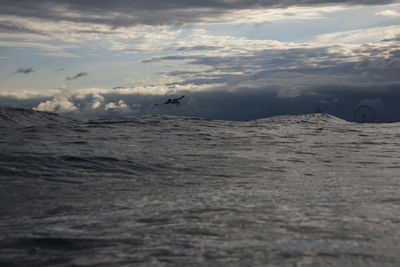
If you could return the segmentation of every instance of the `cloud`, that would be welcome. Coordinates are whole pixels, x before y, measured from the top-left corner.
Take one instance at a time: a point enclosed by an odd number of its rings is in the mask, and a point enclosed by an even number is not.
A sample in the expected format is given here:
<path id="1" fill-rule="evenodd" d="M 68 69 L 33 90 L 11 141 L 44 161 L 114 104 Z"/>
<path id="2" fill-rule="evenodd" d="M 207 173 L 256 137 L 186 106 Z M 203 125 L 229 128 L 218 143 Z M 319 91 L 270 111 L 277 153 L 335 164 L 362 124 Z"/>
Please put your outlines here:
<path id="1" fill-rule="evenodd" d="M 326 34 L 319 35 L 314 41 L 317 43 L 328 44 L 355 44 L 370 43 L 379 41 L 385 39 L 390 39 L 394 38 L 400 34 L 400 28 L 397 26 L 387 26 L 383 27 L 376 27 L 365 29 L 360 29 L 348 31 L 338 32 Z"/>
<path id="2" fill-rule="evenodd" d="M 387 9 L 389 10 L 385 10 L 377 13 L 375 14 L 378 15 L 388 17 L 399 17 L 400 15 L 400 14 L 397 10 Z"/>
<path id="3" fill-rule="evenodd" d="M 15 73 L 28 74 L 36 71 L 32 68 L 18 68 L 15 72 Z"/>
<path id="4" fill-rule="evenodd" d="M 223 51 L 226 46 L 225 42 L 229 42 L 229 35 L 219 39 L 217 43 L 211 43 L 199 37 L 191 41 L 186 35 L 187 28 L 173 26 L 188 25 L 194 25 L 268 23 L 286 20 L 314 20 L 323 18 L 335 12 L 343 10 L 350 5 L 387 4 L 395 1 L 367 1 L 305 0 L 299 1 L 289 0 L 284 1 L 273 0 L 261 1 L 257 0 L 231 1 L 221 0 L 199 1 L 184 1 L 180 0 L 148 2 L 140 0 L 133 1 L 115 0 L 112 4 L 105 1 L 72 1 L 62 0 L 50 4 L 46 1 L 23 1 L 23 5 L 18 1 L 0 1 L 3 5 L 0 14 L 0 38 L 11 41 L 0 41 L 0 46 L 4 46 L 40 49 L 46 56 L 59 57 L 78 57 L 78 50 L 72 50 L 89 40 L 96 41 L 96 46 L 101 39 L 101 45 L 113 51 L 123 51 L 129 53 L 149 52 L 153 53 L 173 50 L 185 52 L 199 53 L 212 50 Z M 381 27 L 369 32 L 365 29 L 328 34 L 319 36 L 315 41 L 329 44 L 336 42 L 357 43 L 385 38 L 390 38 L 387 34 L 390 29 Z M 240 40 L 236 39 L 241 42 L 251 42 L 256 40 Z M 229 53 L 229 49 L 225 49 L 224 53 Z M 88 42 L 90 46 L 94 46 L 92 42 Z M 394 26 L 392 32 L 397 31 Z M 26 41 L 17 41 L 21 39 Z"/>
<path id="5" fill-rule="evenodd" d="M 376 69 L 389 69 L 400 68 L 400 58 L 392 58 L 388 59 L 382 58 L 377 58 L 373 59 L 369 58 L 366 58 L 360 62 L 356 64 L 355 69 L 359 70 Z"/>
<path id="6" fill-rule="evenodd" d="M 70 113 L 75 111 L 78 110 L 78 109 L 71 100 L 72 94 L 64 84 L 54 96 L 52 100 L 44 101 L 46 102 L 41 102 L 37 107 L 33 108 L 34 110 L 41 111 L 55 112 L 66 113 Z"/>
<path id="7" fill-rule="evenodd" d="M 84 90 L 74 91 L 69 90 L 65 85 L 62 85 L 60 89 L 51 97 L 45 96 L 41 96 L 36 93 L 24 91 L 25 97 L 12 95 L 0 94 L 0 98 L 13 98 L 19 101 L 28 101 L 31 97 L 49 99 L 40 101 L 40 103 L 33 107 L 34 110 L 61 113 L 70 113 L 82 115 L 107 116 L 120 116 L 130 114 L 136 114 L 141 105 L 138 103 L 133 103 L 129 105 L 121 98 L 126 92 L 116 92 L 116 90 L 110 89 L 89 88 Z"/>
<path id="8" fill-rule="evenodd" d="M 291 114 L 313 112 L 318 104 L 322 110 L 352 121 L 352 108 L 362 101 L 380 99 L 384 104 L 380 105 L 376 113 L 384 112 L 380 120 L 398 120 L 395 114 L 400 114 L 400 85 L 398 81 L 398 70 L 400 66 L 397 37 L 379 42 L 375 44 L 359 45 L 352 44 L 332 45 L 300 44 L 258 40 L 247 40 L 240 38 L 210 35 L 205 31 L 196 30 L 191 42 L 186 43 L 188 48 L 198 44 L 202 49 L 200 54 L 191 49 L 180 49 L 165 56 L 148 58 L 143 64 L 161 64 L 172 61 L 177 62 L 181 69 L 166 67 L 159 73 L 160 79 L 131 86 L 125 84 L 114 88 L 92 88 L 70 91 L 62 91 L 50 98 L 46 95 L 41 102 L 33 106 L 38 110 L 42 110 L 100 116 L 119 116 L 133 114 L 152 114 L 156 113 L 203 117 L 219 119 L 245 120 L 280 114 Z M 154 103 L 162 103 L 166 99 L 185 94 L 185 100 L 180 108 L 165 106 L 155 106 Z M 19 103 L 33 99 L 38 99 L 38 95 L 29 90 L 30 97 L 21 92 L 18 102 L 11 101 L 13 94 L 3 95 L 4 103 Z M 214 44 L 218 48 L 203 46 L 208 42 Z M 175 47 L 184 48 L 183 43 L 177 43 Z M 220 47 L 219 42 L 225 42 L 225 47 Z"/>
<path id="9" fill-rule="evenodd" d="M 399 81 L 395 70 L 400 66 L 397 40 L 387 40 L 373 44 L 364 45 L 350 44 L 335 45 L 287 43 L 265 40 L 246 40 L 239 38 L 209 35 L 204 31 L 197 31 L 192 40 L 200 39 L 199 46 L 203 41 L 215 44 L 225 43 L 225 47 L 207 50 L 197 54 L 190 50 L 179 49 L 178 53 L 144 59 L 143 64 L 160 64 L 173 62 L 184 67 L 168 72 L 160 72 L 162 79 L 170 90 L 193 87 L 193 89 L 202 87 L 211 90 L 223 87 L 227 90 L 234 91 L 239 87 L 260 88 L 267 84 L 285 88 L 281 95 L 296 95 L 295 91 L 301 90 L 301 88 L 326 84 L 353 84 L 366 85 L 387 83 Z M 192 47 L 193 43 L 189 42 L 187 46 Z"/>
<path id="10" fill-rule="evenodd" d="M 174 62 L 177 67 L 172 70 L 168 67 L 160 67 L 159 78 L 133 85 L 121 84 L 113 89 L 99 89 L 91 88 L 73 92 L 69 100 L 76 109 L 74 112 L 107 116 L 111 114 L 134 114 L 133 111 L 143 114 L 155 111 L 151 104 L 160 102 L 170 95 L 190 94 L 195 95 L 209 94 L 244 95 L 258 94 L 272 97 L 281 101 L 290 101 L 287 99 L 299 99 L 308 94 L 315 94 L 312 99 L 323 94 L 324 98 L 316 99 L 317 103 L 333 103 L 333 99 L 341 99 L 336 93 L 330 92 L 331 96 L 324 91 L 335 86 L 342 88 L 358 86 L 368 88 L 375 86 L 379 88 L 398 83 L 398 69 L 400 65 L 397 41 L 397 36 L 375 44 L 359 45 L 355 44 L 327 45 L 300 43 L 290 43 L 266 40 L 251 40 L 235 37 L 210 35 L 207 31 L 194 29 L 187 37 L 189 41 L 165 44 L 171 49 L 167 56 L 150 57 L 143 60 L 141 64 L 148 64 L 145 69 L 152 69 L 151 64 L 162 66 L 167 62 Z M 55 99 L 48 99 L 39 107 L 43 108 L 47 106 L 49 110 L 58 110 Z M 190 113 L 187 109 L 186 115 L 195 115 L 194 108 Z M 159 107 L 159 112 L 168 112 Z M 214 114 L 210 111 L 202 114 Z M 313 91 L 309 88 L 319 88 Z M 204 110 L 200 105 L 198 110 Z M 219 110 L 216 106 L 212 110 Z"/>
<path id="11" fill-rule="evenodd" d="M 38 49 L 46 52 L 47 55 L 57 57 L 79 57 L 75 55 L 64 51 L 64 49 L 68 48 L 72 48 L 74 46 L 68 45 L 70 46 L 60 45 L 53 45 L 42 43 L 37 42 L 21 41 L 22 42 L 16 41 L 0 41 L 0 47 L 7 47 L 32 49 Z M 5 38 L 12 38 L 12 36 L 7 36 L 6 34 Z M 30 36 L 34 39 L 36 39 L 36 36 Z M 0 29 L 0 37 L 2 37 L 1 34 L 1 26 Z M 17 36 L 17 37 L 21 37 L 22 36 Z"/>
<path id="12" fill-rule="evenodd" d="M 253 10 L 285 8 L 295 6 L 306 6 L 319 7 L 322 5 L 337 5 L 338 0 L 267 0 L 263 1 L 255 0 L 230 1 L 222 0 L 212 0 L 206 1 L 188 0 L 153 1 L 135 0 L 131 1 L 117 0 L 111 2 L 90 0 L 76 1 L 62 0 L 50 3 L 44 0 L 30 0 L 22 1 L 2 0 L 0 3 L 2 7 L 0 11 L 0 15 L 12 17 L 21 17 L 58 22 L 65 22 L 99 24 L 112 26 L 117 28 L 138 25 L 175 25 L 188 24 L 211 21 L 212 23 L 216 18 L 236 13 L 240 15 L 240 10 Z M 339 1 L 341 5 L 381 5 L 395 2 L 395 0 L 343 0 Z M 0 24 L 4 31 L 16 31 L 30 33 L 36 30 L 26 26 L 25 24 L 11 23 L 7 21 Z M 259 17 L 258 13 L 248 17 L 250 18 Z M 243 16 L 233 15 L 234 18 L 243 18 Z"/>
<path id="13" fill-rule="evenodd" d="M 32 99 L 38 99 L 43 100 L 44 98 L 48 98 L 54 95 L 55 91 L 51 90 L 50 90 L 46 92 L 41 92 L 29 89 L 24 88 L 22 89 L 17 89 L 13 88 L 11 89 L 2 89 L 0 92 L 0 97 L 11 99 L 15 99 L 17 101 L 24 101 Z M 3 105 L 7 105 L 7 103 Z"/>
<path id="14" fill-rule="evenodd" d="M 86 72 L 79 72 L 81 73 L 77 73 L 76 75 L 70 77 L 66 77 L 65 80 L 68 81 L 75 80 L 81 77 L 88 76 L 88 73 Z"/>
<path id="15" fill-rule="evenodd" d="M 105 110 L 107 111 L 111 111 L 116 112 L 119 114 L 125 114 L 130 113 L 131 109 L 125 102 L 124 100 L 119 100 L 117 103 L 111 102 L 105 105 Z"/>

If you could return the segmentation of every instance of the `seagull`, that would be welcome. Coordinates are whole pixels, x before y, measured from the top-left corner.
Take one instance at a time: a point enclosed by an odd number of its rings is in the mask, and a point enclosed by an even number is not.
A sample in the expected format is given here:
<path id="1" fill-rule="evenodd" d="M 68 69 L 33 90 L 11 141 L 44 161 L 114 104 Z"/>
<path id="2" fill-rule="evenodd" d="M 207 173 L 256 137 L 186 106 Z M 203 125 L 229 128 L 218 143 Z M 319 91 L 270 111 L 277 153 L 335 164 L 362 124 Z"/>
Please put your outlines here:
<path id="1" fill-rule="evenodd" d="M 169 98 L 171 99 L 169 99 L 165 102 L 162 104 L 176 104 L 174 105 L 178 106 L 182 103 L 179 102 L 185 97 L 183 96 L 181 96 L 181 97 L 173 99 Z M 159 104 L 154 104 L 157 105 Z"/>

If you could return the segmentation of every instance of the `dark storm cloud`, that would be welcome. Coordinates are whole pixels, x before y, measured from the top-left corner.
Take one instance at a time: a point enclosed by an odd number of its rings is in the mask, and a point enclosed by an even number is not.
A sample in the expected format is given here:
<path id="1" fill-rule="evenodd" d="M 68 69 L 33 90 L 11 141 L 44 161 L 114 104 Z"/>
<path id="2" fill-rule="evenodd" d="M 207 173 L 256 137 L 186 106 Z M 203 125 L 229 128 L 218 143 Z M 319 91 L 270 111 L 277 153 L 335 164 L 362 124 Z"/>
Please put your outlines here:
<path id="1" fill-rule="evenodd" d="M 100 95 L 89 93 L 85 96 L 73 94 L 64 99 L 60 97 L 37 99 L 15 99 L 11 97 L 0 97 L 0 105 L 5 105 L 15 107 L 33 108 L 46 101 L 64 100 L 60 105 L 66 101 L 75 107 L 74 113 L 85 115 L 104 116 L 142 115 L 149 114 L 164 114 L 199 117 L 211 119 L 236 120 L 250 120 L 280 115 L 314 113 L 318 106 L 322 111 L 352 122 L 355 109 L 361 104 L 366 104 L 374 106 L 377 122 L 400 121 L 400 83 L 394 83 L 380 86 L 367 86 L 334 85 L 312 86 L 302 90 L 300 94 L 295 97 L 280 97 L 280 90 L 285 89 L 271 86 L 266 86 L 257 89 L 251 88 L 241 88 L 237 92 L 221 91 L 194 92 L 184 91 L 179 91 L 169 95 L 122 94 L 116 90 Z M 169 98 L 179 97 L 185 95 L 180 107 L 173 105 L 154 105 L 154 103 L 162 103 Z M 114 108 L 107 108 L 112 103 Z"/>
<path id="2" fill-rule="evenodd" d="M 12 96 L 1 96 L 0 94 L 0 106 L 8 107 L 21 108 L 26 108 L 30 109 L 37 106 L 38 105 L 43 101 L 49 100 L 51 98 L 39 97 L 33 97 L 25 99 L 22 99 L 22 100 Z"/>
<path id="3" fill-rule="evenodd" d="M 205 18 L 218 16 L 234 10 L 258 8 L 286 7 L 296 5 L 312 5 L 331 4 L 362 5 L 385 4 L 395 2 L 394 0 L 287 0 L 204 0 L 203 1 L 193 0 L 152 1 L 144 0 L 135 0 L 131 1 L 119 0 L 111 1 L 79 0 L 64 0 L 58 1 L 36 0 L 15 1 L 13 0 L 0 0 L 0 15 L 11 15 L 51 20 L 56 21 L 62 20 L 80 22 L 85 22 L 105 24 L 115 27 L 141 24 L 154 25 L 175 25 L 189 23 L 195 23 Z M 10 30 L 18 25 L 8 25 L 0 25 L 0 30 Z"/>
<path id="4" fill-rule="evenodd" d="M 378 86 L 363 87 L 365 86 L 334 85 L 312 86 L 305 89 L 296 97 L 280 97 L 280 88 L 269 86 L 255 89 L 249 88 L 241 88 L 235 92 L 223 91 L 217 91 L 196 92 L 182 91 L 169 95 L 158 96 L 152 95 L 129 94 L 123 95 L 115 93 L 104 94 L 105 102 L 117 102 L 122 99 L 129 107 L 137 106 L 141 108 L 135 109 L 134 114 L 165 114 L 200 117 L 212 119 L 235 120 L 250 120 L 278 115 L 297 114 L 303 114 L 315 112 L 316 108 L 320 107 L 322 111 L 350 121 L 353 120 L 354 111 L 357 106 L 364 103 L 379 103 L 374 108 L 379 122 L 400 121 L 400 83 Z M 179 97 L 182 95 L 186 95 L 180 107 L 165 105 L 154 106 L 154 103 L 162 103 L 169 98 Z M 83 107 L 81 102 L 78 106 Z"/>
<path id="5" fill-rule="evenodd" d="M 15 73 L 28 74 L 34 72 L 35 72 L 33 68 L 17 68 L 19 69 L 15 70 Z"/>
<path id="6" fill-rule="evenodd" d="M 75 75 L 70 77 L 66 77 L 65 80 L 69 81 L 71 80 L 75 80 L 81 77 L 88 76 L 88 73 L 86 72 L 81 72 Z"/>

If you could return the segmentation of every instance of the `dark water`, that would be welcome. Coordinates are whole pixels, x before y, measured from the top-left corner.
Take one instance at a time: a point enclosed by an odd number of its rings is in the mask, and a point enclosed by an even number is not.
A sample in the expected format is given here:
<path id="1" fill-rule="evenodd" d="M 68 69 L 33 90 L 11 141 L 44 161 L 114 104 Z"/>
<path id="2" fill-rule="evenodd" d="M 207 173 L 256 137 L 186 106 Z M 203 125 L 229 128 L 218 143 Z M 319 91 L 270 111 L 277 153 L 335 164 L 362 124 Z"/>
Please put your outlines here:
<path id="1" fill-rule="evenodd" d="M 89 119 L 61 116 L 54 114 L 6 108 L 0 108 L 0 266 L 197 266 L 400 266 L 400 124 L 352 124 L 325 114 L 277 117 L 247 122 L 211 121 L 201 119 L 166 116 L 149 116 L 112 119 Z"/>

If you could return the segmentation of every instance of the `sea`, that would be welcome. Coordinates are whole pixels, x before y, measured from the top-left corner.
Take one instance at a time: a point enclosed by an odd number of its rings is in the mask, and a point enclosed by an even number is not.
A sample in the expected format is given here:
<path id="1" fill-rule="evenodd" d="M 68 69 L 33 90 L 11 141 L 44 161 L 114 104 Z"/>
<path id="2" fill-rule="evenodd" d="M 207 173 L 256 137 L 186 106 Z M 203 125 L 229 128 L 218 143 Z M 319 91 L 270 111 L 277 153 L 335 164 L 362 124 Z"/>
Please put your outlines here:
<path id="1" fill-rule="evenodd" d="M 161 115 L 132 116 L 117 118 L 91 118 L 4 107 L 0 107 L 0 266 L 400 266 L 400 123 L 352 123 L 327 114 L 313 114 L 273 117 L 243 122 Z"/>

